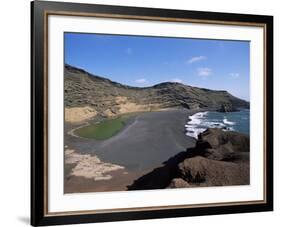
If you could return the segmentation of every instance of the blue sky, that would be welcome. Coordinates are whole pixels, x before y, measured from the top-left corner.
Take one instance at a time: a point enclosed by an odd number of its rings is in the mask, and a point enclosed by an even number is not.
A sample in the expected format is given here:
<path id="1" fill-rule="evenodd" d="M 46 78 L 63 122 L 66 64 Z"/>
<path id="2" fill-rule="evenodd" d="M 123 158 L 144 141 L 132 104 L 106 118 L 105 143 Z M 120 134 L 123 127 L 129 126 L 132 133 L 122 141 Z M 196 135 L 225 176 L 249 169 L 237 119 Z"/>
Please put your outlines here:
<path id="1" fill-rule="evenodd" d="M 65 33 L 65 63 L 81 68 L 93 74 L 105 77 L 113 81 L 132 86 L 144 87 L 167 81 L 178 82 L 188 85 L 218 90 L 227 90 L 232 94 L 245 100 L 249 100 L 249 70 L 250 72 L 249 53 L 250 43 L 245 41 L 208 40 L 198 39 L 150 37 L 140 36 L 100 35 L 95 34 Z"/>

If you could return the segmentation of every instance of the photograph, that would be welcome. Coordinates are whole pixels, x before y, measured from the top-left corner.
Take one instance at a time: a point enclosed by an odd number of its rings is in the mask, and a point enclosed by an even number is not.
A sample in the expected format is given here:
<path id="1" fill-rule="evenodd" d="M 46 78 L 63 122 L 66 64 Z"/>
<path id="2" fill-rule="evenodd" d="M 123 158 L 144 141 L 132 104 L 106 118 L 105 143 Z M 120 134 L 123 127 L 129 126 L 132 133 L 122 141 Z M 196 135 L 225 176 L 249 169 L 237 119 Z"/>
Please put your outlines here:
<path id="1" fill-rule="evenodd" d="M 41 1 L 33 1 L 31 5 L 31 137 L 31 173 L 30 192 L 31 222 L 33 226 L 108 222 L 240 213 L 273 211 L 273 30 L 273 15 L 231 13 L 226 10 L 208 11 L 168 8 L 130 6 Z"/>
<path id="2" fill-rule="evenodd" d="M 64 32 L 64 184 L 64 193 L 108 192 L 117 191 L 168 189 L 210 187 L 223 187 L 250 184 L 250 42 L 245 40 L 204 39 L 180 37 L 147 36 L 69 32 Z"/>

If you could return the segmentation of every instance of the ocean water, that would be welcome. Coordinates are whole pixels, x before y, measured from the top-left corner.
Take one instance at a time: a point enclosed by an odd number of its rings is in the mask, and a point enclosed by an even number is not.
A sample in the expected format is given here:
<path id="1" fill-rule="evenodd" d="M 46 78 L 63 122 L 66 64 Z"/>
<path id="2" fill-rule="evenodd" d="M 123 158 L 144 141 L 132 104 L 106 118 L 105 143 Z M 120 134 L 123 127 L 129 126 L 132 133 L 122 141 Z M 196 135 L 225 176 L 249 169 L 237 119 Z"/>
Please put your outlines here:
<path id="1" fill-rule="evenodd" d="M 191 116 L 189 116 L 189 119 L 185 126 L 185 132 L 187 136 L 189 136 L 193 137 L 197 139 L 199 134 L 204 131 L 208 128 L 221 128 L 226 131 L 235 131 L 250 135 L 249 134 L 249 110 L 242 110 L 238 112 L 230 112 L 226 113 L 218 112 L 213 112 L 209 111 L 203 112 L 199 112 Z"/>

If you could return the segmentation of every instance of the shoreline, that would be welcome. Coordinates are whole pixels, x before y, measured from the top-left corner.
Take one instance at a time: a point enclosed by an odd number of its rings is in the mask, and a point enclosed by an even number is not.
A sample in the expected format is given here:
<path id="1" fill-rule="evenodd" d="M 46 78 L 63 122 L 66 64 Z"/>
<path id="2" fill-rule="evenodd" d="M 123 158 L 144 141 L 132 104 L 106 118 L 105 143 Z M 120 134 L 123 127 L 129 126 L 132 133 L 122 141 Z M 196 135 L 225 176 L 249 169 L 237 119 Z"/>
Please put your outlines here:
<path id="1" fill-rule="evenodd" d="M 198 112 L 203 111 L 201 110 L 171 110 L 156 112 L 147 112 L 133 117 L 134 119 L 123 129 L 116 135 L 104 141 L 97 141 L 89 139 L 74 137 L 70 134 L 65 135 L 68 149 L 73 149 L 80 154 L 85 155 L 89 154 L 98 157 L 102 162 L 116 165 L 124 167 L 124 171 L 129 173 L 125 176 L 127 182 L 120 182 L 120 186 L 115 180 L 125 175 L 114 171 L 108 174 L 112 175 L 112 179 L 100 181 L 94 181 L 90 183 L 91 180 L 81 177 L 86 180 L 84 184 L 80 177 L 72 176 L 70 180 L 65 177 L 65 191 L 68 193 L 77 191 L 95 191 L 95 185 L 102 191 L 118 191 L 121 187 L 123 191 L 135 180 L 156 167 L 163 164 L 169 158 L 183 151 L 188 147 L 193 147 L 196 141 L 195 139 L 185 135 L 184 130 L 184 125 L 189 116 Z M 104 190 L 102 190 L 102 185 L 104 185 Z M 85 125 L 81 125 L 77 127 L 82 127 Z M 72 144 L 68 143 L 72 140 Z M 110 188 L 110 183 L 113 186 Z M 92 185 L 92 190 L 90 185 Z"/>
<path id="2" fill-rule="evenodd" d="M 249 111 L 248 109 L 239 109 L 241 110 L 230 112 L 221 112 L 213 110 L 207 110 L 198 112 L 188 117 L 188 121 L 185 125 L 186 133 L 187 136 L 190 136 L 196 139 L 198 139 L 198 135 L 204 131 L 209 128 L 220 128 L 224 130 L 225 131 L 235 131 L 243 134 L 248 135 L 247 131 L 241 129 L 245 124 L 249 124 L 249 122 L 250 121 L 242 123 L 240 118 L 235 117 L 235 114 L 238 114 Z M 241 117 L 245 119 L 243 120 L 248 120 L 249 116 L 245 115 L 247 116 Z M 216 115 L 216 117 L 213 116 Z M 234 120 L 233 118 L 234 115 Z"/>

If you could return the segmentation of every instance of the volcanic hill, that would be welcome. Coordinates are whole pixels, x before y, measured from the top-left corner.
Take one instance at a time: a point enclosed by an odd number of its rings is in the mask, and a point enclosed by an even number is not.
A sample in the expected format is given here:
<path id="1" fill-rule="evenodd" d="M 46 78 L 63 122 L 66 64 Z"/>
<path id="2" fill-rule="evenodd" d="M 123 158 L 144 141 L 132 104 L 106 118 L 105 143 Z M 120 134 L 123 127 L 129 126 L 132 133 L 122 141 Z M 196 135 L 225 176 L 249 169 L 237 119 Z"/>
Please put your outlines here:
<path id="1" fill-rule="evenodd" d="M 220 90 L 213 90 L 191 86 L 173 82 L 166 82 L 154 85 L 155 86 L 141 88 L 124 85 L 96 75 L 91 74 L 82 69 L 77 68 L 66 64 L 64 72 L 64 99 L 65 105 L 66 121 L 73 122 L 79 122 L 97 116 L 109 117 L 124 113 L 135 112 L 157 111 L 169 109 L 184 108 L 193 110 L 205 108 L 204 109 L 218 110 L 223 105 L 231 106 L 234 109 L 249 108 L 249 102 L 243 100 L 235 97 L 226 91 Z"/>

